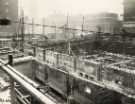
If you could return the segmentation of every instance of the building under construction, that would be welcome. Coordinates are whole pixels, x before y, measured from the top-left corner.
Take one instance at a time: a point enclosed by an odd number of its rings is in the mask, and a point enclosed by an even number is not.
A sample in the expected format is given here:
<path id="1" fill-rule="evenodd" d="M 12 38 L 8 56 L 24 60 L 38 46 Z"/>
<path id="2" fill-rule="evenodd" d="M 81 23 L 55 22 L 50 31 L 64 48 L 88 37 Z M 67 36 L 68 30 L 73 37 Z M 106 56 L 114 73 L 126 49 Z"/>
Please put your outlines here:
<path id="1" fill-rule="evenodd" d="M 134 27 L 126 23 L 134 23 L 134 13 L 132 13 L 134 9 L 131 5 L 135 2 L 132 0 L 124 1 L 124 7 L 124 16 L 123 27 L 120 25 L 122 29 L 119 27 L 119 32 L 117 33 L 113 32 L 113 33 L 102 31 L 98 27 L 99 31 L 92 31 L 85 28 L 85 21 L 84 16 L 82 22 L 81 29 L 77 28 L 71 28 L 69 24 L 69 20 L 67 15 L 67 20 L 65 24 L 61 26 L 48 25 L 44 23 L 40 24 L 37 24 L 32 21 L 26 23 L 23 12 L 21 17 L 17 19 L 17 14 L 11 17 L 15 19 L 6 18 L 6 14 L 3 14 L 0 12 L 1 17 L 0 22 L 2 28 L 0 33 L 12 33 L 6 28 L 10 25 L 13 30 L 14 34 L 5 39 L 1 38 L 0 43 L 1 47 L 0 52 L 0 104 L 135 104 L 135 40 L 135 32 L 127 31 L 127 27 L 134 31 Z M 38 34 L 33 32 L 36 26 L 42 28 L 42 34 Z M 50 37 L 45 32 L 46 28 L 50 28 L 54 30 Z M 31 27 L 32 33 L 26 33 L 26 28 Z M 6 2 L 2 0 L 1 2 L 7 6 L 8 6 L 10 2 Z M 16 31 L 12 25 L 16 25 L 18 30 Z M 57 34 L 61 35 L 60 39 L 57 39 Z M 107 27 L 106 25 L 104 26 L 100 23 L 101 27 Z M 58 28 L 61 32 L 57 33 Z M 117 18 L 116 14 L 113 16 Z M 71 33 L 70 37 L 67 36 Z M 108 29 L 112 31 L 114 29 Z"/>

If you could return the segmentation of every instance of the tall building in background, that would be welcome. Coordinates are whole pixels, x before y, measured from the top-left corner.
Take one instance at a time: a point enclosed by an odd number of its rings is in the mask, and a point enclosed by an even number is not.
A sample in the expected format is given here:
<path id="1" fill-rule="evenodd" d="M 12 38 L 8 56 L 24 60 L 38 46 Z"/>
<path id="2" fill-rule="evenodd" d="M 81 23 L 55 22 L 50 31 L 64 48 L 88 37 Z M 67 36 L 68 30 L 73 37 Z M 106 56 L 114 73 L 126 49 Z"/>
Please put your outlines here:
<path id="1" fill-rule="evenodd" d="M 126 31 L 131 33 L 135 33 L 135 0 L 124 0 L 124 21 L 123 26 L 126 30 Z"/>
<path id="2" fill-rule="evenodd" d="M 14 21 L 18 19 L 18 0 L 0 0 L 0 18 L 7 18 L 11 20 L 12 21 Z M 0 35 L 1 37 L 4 33 L 4 37 L 5 36 L 12 34 L 16 32 L 16 26 L 18 25 L 12 22 L 10 25 L 6 26 L 0 26 Z"/>
<path id="3" fill-rule="evenodd" d="M 124 21 L 135 21 L 135 0 L 124 0 Z"/>
<path id="4" fill-rule="evenodd" d="M 113 13 L 108 13 L 104 12 L 106 13 L 95 14 L 97 15 L 91 15 L 86 18 L 85 23 L 85 29 L 88 30 L 95 31 L 100 32 L 98 31 L 105 33 L 107 33 L 116 34 L 120 32 L 121 25 L 121 21 L 119 21 L 118 16 L 117 14 Z"/>

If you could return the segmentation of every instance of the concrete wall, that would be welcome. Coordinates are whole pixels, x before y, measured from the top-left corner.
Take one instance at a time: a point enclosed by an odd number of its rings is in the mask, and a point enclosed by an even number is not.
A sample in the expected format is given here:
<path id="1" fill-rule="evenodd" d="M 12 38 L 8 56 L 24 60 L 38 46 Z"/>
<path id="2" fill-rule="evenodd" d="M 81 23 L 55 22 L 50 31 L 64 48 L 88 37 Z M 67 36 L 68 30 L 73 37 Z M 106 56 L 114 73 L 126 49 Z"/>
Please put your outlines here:
<path id="1" fill-rule="evenodd" d="M 14 68 L 18 71 L 30 78 L 33 78 L 35 68 L 34 70 L 33 66 L 33 62 L 31 61 L 28 61 L 24 62 L 18 63 L 14 65 Z"/>

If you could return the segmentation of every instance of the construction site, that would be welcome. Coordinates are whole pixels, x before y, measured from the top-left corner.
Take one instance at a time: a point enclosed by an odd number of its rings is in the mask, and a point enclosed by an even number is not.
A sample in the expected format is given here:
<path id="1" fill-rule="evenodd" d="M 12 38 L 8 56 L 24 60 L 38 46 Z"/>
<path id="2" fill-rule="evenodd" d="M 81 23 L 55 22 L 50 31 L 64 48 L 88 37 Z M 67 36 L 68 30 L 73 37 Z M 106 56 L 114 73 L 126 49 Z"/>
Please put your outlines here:
<path id="1" fill-rule="evenodd" d="M 124 13 L 122 22 L 119 20 L 117 14 L 113 13 L 103 13 L 97 14 L 87 18 L 84 16 L 81 17 L 81 23 L 80 28 L 77 28 L 79 23 L 75 17 L 71 20 L 71 18 L 68 14 L 65 18 L 64 23 L 57 25 L 49 24 L 46 19 L 41 19 L 42 23 L 36 23 L 32 18 L 29 22 L 23 10 L 20 11 L 20 16 L 18 16 L 18 0 L 5 0 L 7 1 L 1 0 L 0 3 L 0 13 L 0 104 L 135 104 L 135 15 L 134 10 L 135 0 L 124 0 Z M 3 12 L 5 8 L 6 12 Z"/>

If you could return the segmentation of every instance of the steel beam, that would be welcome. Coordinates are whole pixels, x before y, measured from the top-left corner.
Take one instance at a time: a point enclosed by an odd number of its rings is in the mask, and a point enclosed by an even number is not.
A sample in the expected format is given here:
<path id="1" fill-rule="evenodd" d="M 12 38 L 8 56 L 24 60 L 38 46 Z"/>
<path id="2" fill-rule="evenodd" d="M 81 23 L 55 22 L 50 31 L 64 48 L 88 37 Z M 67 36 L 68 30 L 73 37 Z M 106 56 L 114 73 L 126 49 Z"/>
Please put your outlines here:
<path id="1" fill-rule="evenodd" d="M 31 86 L 31 82 L 30 84 L 28 80 L 27 82 L 27 79 L 30 80 L 28 77 L 26 80 L 26 77 L 20 73 L 15 70 L 14 68 L 9 65 L 5 65 L 5 62 L 2 60 L 0 60 L 0 64 L 1 70 L 5 71 L 8 75 L 9 75 L 22 86 L 31 94 L 44 104 L 56 104 L 56 103 L 44 95 L 39 91 L 32 85 Z"/>

